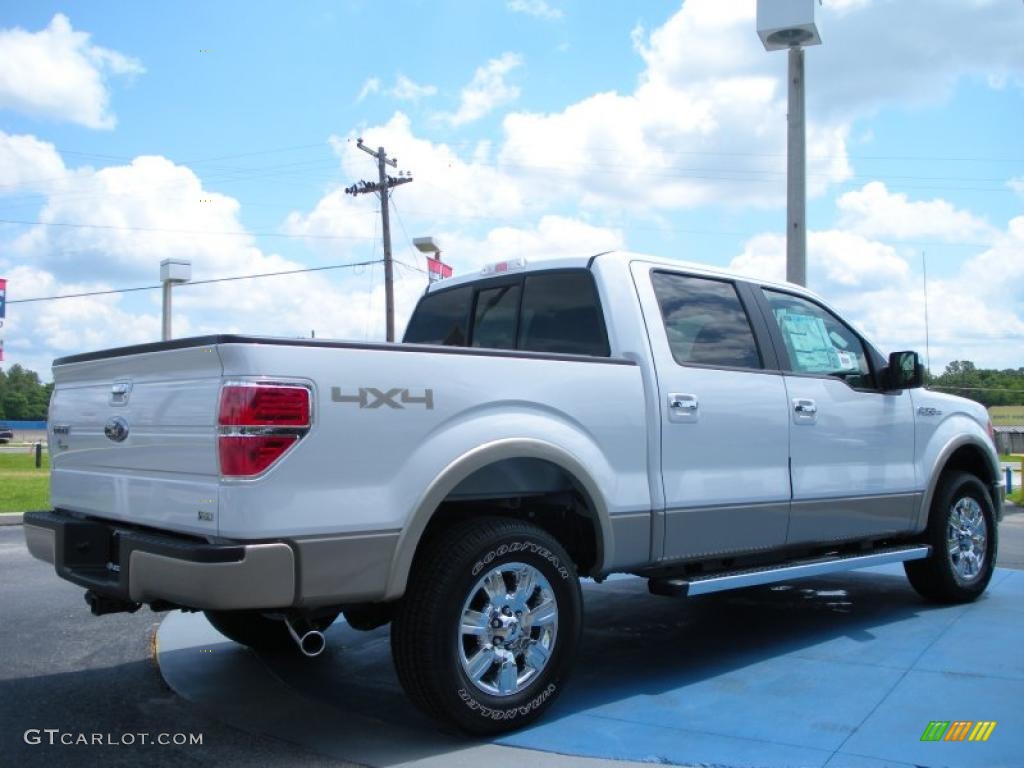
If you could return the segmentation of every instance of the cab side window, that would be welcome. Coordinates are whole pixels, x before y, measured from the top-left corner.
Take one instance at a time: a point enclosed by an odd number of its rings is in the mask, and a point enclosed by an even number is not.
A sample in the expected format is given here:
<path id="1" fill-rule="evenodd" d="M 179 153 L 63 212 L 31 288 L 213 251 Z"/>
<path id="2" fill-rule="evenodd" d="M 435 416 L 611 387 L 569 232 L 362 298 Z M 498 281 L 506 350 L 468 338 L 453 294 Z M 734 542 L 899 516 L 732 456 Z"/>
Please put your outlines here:
<path id="1" fill-rule="evenodd" d="M 732 282 L 656 271 L 652 276 L 654 291 L 659 304 L 673 357 L 677 363 L 719 367 L 761 369 L 763 364 L 747 314 Z"/>
<path id="2" fill-rule="evenodd" d="M 817 304 L 801 297 L 765 289 L 764 294 L 779 329 L 790 361 L 790 369 L 796 373 L 832 376 L 843 380 L 854 389 L 870 389 L 876 387 L 863 343 L 853 331 L 833 314 Z"/>
<path id="3" fill-rule="evenodd" d="M 440 291 L 426 296 L 419 303 L 408 325 L 403 341 L 407 343 L 432 344 L 451 346 L 465 346 L 467 342 L 470 306 L 473 298 L 473 289 L 469 286 Z"/>
<path id="4" fill-rule="evenodd" d="M 608 356 L 610 352 L 600 304 L 591 274 L 583 269 L 568 272 L 526 275 L 523 296 L 518 348 L 529 351 L 596 356 Z"/>
<path id="5" fill-rule="evenodd" d="M 520 284 L 518 282 L 480 290 L 477 294 L 472 335 L 472 346 L 477 347 L 497 349 L 514 349 L 516 345 L 516 334 L 519 306 Z"/>

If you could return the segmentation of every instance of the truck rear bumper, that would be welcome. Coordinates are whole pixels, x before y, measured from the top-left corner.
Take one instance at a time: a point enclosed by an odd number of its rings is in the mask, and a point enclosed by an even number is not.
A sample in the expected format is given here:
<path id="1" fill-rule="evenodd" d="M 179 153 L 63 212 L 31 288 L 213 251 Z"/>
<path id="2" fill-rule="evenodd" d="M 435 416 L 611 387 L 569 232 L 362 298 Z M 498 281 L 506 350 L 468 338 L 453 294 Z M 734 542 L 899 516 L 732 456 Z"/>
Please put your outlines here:
<path id="1" fill-rule="evenodd" d="M 194 538 L 133 529 L 94 519 L 84 519 L 56 510 L 29 512 L 24 515 L 24 529 L 27 547 L 34 557 L 54 564 L 58 576 L 112 599 L 143 603 L 164 601 L 178 606 L 207 610 L 266 609 L 292 606 L 296 601 L 296 566 L 294 549 L 285 542 L 213 544 Z"/>

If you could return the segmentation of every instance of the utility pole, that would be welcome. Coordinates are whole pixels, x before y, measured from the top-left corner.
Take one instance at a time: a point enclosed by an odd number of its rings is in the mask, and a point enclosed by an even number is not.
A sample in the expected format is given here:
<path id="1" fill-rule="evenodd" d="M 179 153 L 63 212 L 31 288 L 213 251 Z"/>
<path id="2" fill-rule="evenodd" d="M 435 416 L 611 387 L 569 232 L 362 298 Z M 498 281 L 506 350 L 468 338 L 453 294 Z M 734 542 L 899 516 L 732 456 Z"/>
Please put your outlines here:
<path id="1" fill-rule="evenodd" d="M 397 169 L 397 159 L 388 157 L 383 146 L 374 151 L 366 146 L 360 137 L 357 141 L 357 147 L 377 159 L 379 178 L 378 182 L 361 181 L 345 189 L 345 192 L 354 196 L 365 193 L 375 192 L 379 194 L 381 210 L 384 257 L 386 312 L 386 341 L 394 342 L 394 307 L 393 264 L 390 231 L 388 194 L 389 189 L 413 181 L 411 174 L 400 173 L 397 177 L 388 176 L 386 172 L 387 165 Z"/>

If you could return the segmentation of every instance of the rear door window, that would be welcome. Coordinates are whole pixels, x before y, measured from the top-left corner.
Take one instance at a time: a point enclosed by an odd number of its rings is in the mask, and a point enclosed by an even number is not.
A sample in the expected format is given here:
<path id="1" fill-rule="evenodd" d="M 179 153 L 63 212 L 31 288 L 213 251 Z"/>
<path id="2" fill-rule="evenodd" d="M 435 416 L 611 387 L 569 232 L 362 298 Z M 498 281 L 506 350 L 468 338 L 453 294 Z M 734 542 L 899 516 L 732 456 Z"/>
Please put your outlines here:
<path id="1" fill-rule="evenodd" d="M 435 344 L 453 346 L 466 346 L 468 342 L 468 327 L 470 307 L 473 296 L 472 286 L 464 286 L 426 295 L 419 303 L 408 325 L 404 338 L 404 343 Z"/>
<path id="2" fill-rule="evenodd" d="M 733 284 L 726 281 L 656 271 L 652 276 L 653 286 L 661 311 L 673 358 L 681 365 L 704 365 L 718 367 L 759 369 L 763 367 L 761 358 L 749 319 Z"/>
<path id="3" fill-rule="evenodd" d="M 518 348 L 529 351 L 596 356 L 609 356 L 609 347 L 605 326 L 593 278 L 589 271 L 579 270 L 568 272 L 540 273 L 526 276 L 522 304 Z"/>

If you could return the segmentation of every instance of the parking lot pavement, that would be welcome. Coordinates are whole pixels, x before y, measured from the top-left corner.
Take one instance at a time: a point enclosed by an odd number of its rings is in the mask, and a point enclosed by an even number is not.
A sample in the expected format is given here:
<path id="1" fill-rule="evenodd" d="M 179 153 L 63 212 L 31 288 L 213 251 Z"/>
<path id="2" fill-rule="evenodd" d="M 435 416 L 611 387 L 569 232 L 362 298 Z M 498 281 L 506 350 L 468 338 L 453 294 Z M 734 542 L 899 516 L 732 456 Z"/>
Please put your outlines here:
<path id="1" fill-rule="evenodd" d="M 900 764 L 892 748 L 917 765 L 1021 765 L 1024 664 L 1013 643 L 1023 629 L 1021 574 L 998 573 L 989 595 L 970 607 L 937 608 L 921 603 L 899 575 L 863 572 L 682 601 L 650 597 L 637 579 L 586 586 L 587 629 L 573 682 L 547 720 L 496 745 L 473 743 L 440 731 L 408 705 L 391 670 L 386 629 L 361 634 L 338 622 L 329 632 L 330 648 L 324 658 L 262 657 L 222 640 L 196 614 L 169 614 L 163 624 L 160 656 L 164 674 L 185 695 L 179 698 L 165 685 L 151 657 L 151 633 L 163 616 L 147 612 L 91 618 L 77 587 L 57 580 L 50 567 L 27 556 L 18 526 L 0 528 L 0 746 L 4 764 L 23 766 L 156 765 L 346 766 L 351 764 L 439 766 L 528 764 L 554 768 L 624 765 L 580 756 L 601 755 L 668 763 L 710 763 L 737 766 L 782 764 L 873 767 Z M 23 743 L 25 730 L 57 727 L 67 734 L 202 733 L 203 746 L 34 746 Z M 991 740 L 984 744 L 922 744 L 919 737 L 931 719 L 998 720 Z M 1009 514 L 1001 527 L 1000 565 L 1024 564 L 1024 513 Z"/>
<path id="2" fill-rule="evenodd" d="M 33 559 L 25 549 L 21 525 L 0 527 L 0 766 L 60 768 L 86 766 L 202 766 L 347 768 L 352 763 L 322 756 L 295 745 L 247 733 L 224 724 L 210 713 L 176 696 L 163 681 L 151 654 L 151 638 L 163 615 L 144 611 L 93 618 L 83 600 L 81 589 L 56 578 L 52 567 Z M 59 729 L 65 734 L 100 734 L 118 738 L 125 734 L 203 734 L 202 746 L 70 746 L 45 743 L 49 735 L 40 733 L 41 745 L 25 744 L 25 734 L 29 729 Z"/>

